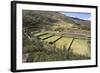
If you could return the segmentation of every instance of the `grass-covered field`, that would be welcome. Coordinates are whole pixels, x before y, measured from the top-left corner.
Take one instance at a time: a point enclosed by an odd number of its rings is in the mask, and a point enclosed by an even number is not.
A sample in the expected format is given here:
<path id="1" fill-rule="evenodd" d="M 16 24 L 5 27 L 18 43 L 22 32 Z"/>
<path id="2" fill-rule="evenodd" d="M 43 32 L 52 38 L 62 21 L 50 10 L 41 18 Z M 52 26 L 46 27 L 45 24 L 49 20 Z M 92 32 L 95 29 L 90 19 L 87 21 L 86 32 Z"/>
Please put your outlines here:
<path id="1" fill-rule="evenodd" d="M 23 52 L 27 54 L 26 55 L 28 54 L 28 57 L 26 58 L 26 62 L 35 62 L 50 61 L 55 61 L 70 60 L 77 60 L 90 59 L 91 55 L 91 51 L 89 46 L 90 46 L 89 40 L 84 39 L 86 40 L 80 38 L 78 39 L 74 38 L 74 41 L 72 37 L 62 36 L 51 33 L 46 34 L 47 32 L 37 32 L 33 34 L 32 32 L 31 37 L 32 38 L 34 39 L 31 42 L 29 39 L 22 41 L 24 42 L 23 46 L 24 44 L 24 48 Z M 49 43 L 52 42 L 52 44 Z M 67 49 L 71 48 L 70 49 L 70 50 Z M 45 34 L 45 35 L 43 35 L 44 33 Z M 47 39 L 44 39 L 45 38 Z"/>
<path id="2" fill-rule="evenodd" d="M 88 40 L 84 40 L 80 38 L 79 39 L 75 39 L 72 44 L 71 47 L 71 48 L 73 51 L 74 52 L 80 54 L 84 54 L 88 53 L 89 49 L 88 51 L 89 47 L 89 45 Z M 70 45 L 73 38 L 65 37 L 60 38 L 62 39 L 57 40 L 54 44 L 57 48 L 63 49 L 64 48 L 68 49 Z M 41 34 L 44 34 L 48 32 L 38 32 L 40 33 L 35 33 L 34 36 L 35 36 L 39 36 L 39 38 L 42 40 L 43 39 L 47 37 L 49 37 L 50 38 L 48 38 L 42 41 L 49 42 L 47 43 L 52 42 L 54 41 L 60 37 L 62 36 L 57 35 L 53 36 L 50 35 L 52 35 L 54 35 L 50 33 L 45 35 L 44 35 Z M 43 35 L 42 36 L 41 36 L 38 35 L 41 35 Z M 48 36 L 50 36 L 52 37 L 50 37 Z"/>
<path id="3" fill-rule="evenodd" d="M 89 45 L 88 40 L 75 39 L 71 47 L 71 48 L 74 53 L 84 55 L 89 56 L 90 54 L 90 48 L 89 47 L 90 43 Z"/>
<path id="4" fill-rule="evenodd" d="M 46 32 L 41 32 L 33 34 L 33 36 L 37 36 L 48 33 Z"/>
<path id="5" fill-rule="evenodd" d="M 73 38 L 62 37 L 62 38 L 55 43 L 56 47 L 61 49 L 65 48 L 68 49 L 69 46 Z"/>
<path id="6" fill-rule="evenodd" d="M 52 34 L 47 34 L 39 37 L 40 39 L 44 39 L 44 38 L 54 35 Z"/>
<path id="7" fill-rule="evenodd" d="M 49 42 L 52 42 L 61 37 L 59 36 L 54 36 L 52 37 L 51 37 L 43 41 Z"/>

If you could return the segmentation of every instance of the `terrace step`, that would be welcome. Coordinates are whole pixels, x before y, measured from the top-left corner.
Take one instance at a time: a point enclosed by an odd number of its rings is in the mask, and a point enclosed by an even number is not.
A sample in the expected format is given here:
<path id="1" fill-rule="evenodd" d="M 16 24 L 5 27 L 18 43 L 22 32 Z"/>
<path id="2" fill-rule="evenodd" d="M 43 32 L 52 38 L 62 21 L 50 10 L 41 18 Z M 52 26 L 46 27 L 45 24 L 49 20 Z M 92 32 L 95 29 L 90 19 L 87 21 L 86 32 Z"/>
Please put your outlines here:
<path id="1" fill-rule="evenodd" d="M 73 38 L 68 48 L 68 52 L 70 50 L 75 38 Z"/>
<path id="2" fill-rule="evenodd" d="M 33 35 L 34 36 L 36 37 L 41 36 L 49 33 L 46 32 L 40 32 Z"/>
<path id="3" fill-rule="evenodd" d="M 62 36 L 61 36 L 55 40 L 51 42 L 49 42 L 49 44 L 53 44 L 62 38 Z"/>
<path id="4" fill-rule="evenodd" d="M 44 33 L 37 36 L 39 38 L 41 36 L 49 34 L 50 33 Z"/>
<path id="5" fill-rule="evenodd" d="M 54 33 L 53 35 L 43 38 L 42 40 L 45 40 L 54 36 Z"/>
<path id="6" fill-rule="evenodd" d="M 35 32 L 31 32 L 31 34 L 35 34 L 40 32 L 38 31 L 33 31 Z"/>
<path id="7" fill-rule="evenodd" d="M 61 39 L 54 43 L 58 49 L 59 48 L 62 49 L 62 48 L 66 48 L 66 51 L 70 45 L 73 38 L 62 37 Z"/>

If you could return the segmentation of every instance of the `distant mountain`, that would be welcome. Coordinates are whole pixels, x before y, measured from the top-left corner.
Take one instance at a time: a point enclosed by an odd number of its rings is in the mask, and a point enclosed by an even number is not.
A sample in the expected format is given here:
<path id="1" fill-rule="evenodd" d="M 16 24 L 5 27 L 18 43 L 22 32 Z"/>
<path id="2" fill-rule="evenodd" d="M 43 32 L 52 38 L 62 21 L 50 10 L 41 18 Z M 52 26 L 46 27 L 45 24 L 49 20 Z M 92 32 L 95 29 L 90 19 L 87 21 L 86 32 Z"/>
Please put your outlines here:
<path id="1" fill-rule="evenodd" d="M 37 11 L 27 10 L 23 10 L 22 15 L 23 13 L 23 28 L 34 28 L 34 30 L 43 30 L 41 29 L 49 30 L 53 30 L 60 31 L 58 30 L 64 31 L 74 29 L 81 30 L 79 29 L 84 30 L 88 30 L 89 32 L 90 28 L 90 25 L 91 27 L 90 22 L 89 20 L 83 20 L 78 18 L 66 16 L 63 14 L 59 12 L 55 12 L 51 11 L 53 12 L 49 11 Z"/>

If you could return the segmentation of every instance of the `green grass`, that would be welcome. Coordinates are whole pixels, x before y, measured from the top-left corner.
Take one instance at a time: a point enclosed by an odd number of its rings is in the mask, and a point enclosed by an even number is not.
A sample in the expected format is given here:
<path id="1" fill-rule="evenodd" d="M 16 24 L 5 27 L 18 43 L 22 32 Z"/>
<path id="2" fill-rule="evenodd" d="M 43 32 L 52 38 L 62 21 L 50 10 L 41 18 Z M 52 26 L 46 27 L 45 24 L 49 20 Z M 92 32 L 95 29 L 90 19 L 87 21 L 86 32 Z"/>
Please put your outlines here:
<path id="1" fill-rule="evenodd" d="M 52 35 L 54 34 L 47 34 L 42 36 L 38 37 L 41 39 L 43 39 Z"/>
<path id="2" fill-rule="evenodd" d="M 66 48 L 66 50 L 69 46 L 73 38 L 62 37 L 62 38 L 55 43 L 56 47 L 61 49 Z"/>
<path id="3" fill-rule="evenodd" d="M 33 34 L 33 36 L 38 36 L 46 33 L 48 32 L 41 32 Z"/>
<path id="4" fill-rule="evenodd" d="M 45 38 L 52 35 L 53 34 L 48 34 L 40 36 L 39 37 L 40 39 L 37 38 L 39 34 L 40 35 L 45 33 L 46 32 L 41 33 L 43 32 L 39 33 L 33 34 L 37 36 L 35 37 L 33 36 L 30 36 L 34 39 L 32 40 L 30 40 L 26 37 L 23 38 L 23 56 L 26 54 L 28 54 L 28 57 L 26 58 L 26 62 L 38 62 L 53 61 L 57 61 L 72 60 L 82 60 L 89 59 L 91 58 L 90 53 L 91 52 L 89 46 L 91 44 L 87 43 L 89 42 L 88 40 L 78 39 L 74 39 L 74 40 L 69 51 L 65 49 L 69 48 L 70 45 L 73 38 L 65 37 L 64 36 L 55 42 L 52 44 L 54 45 L 49 44 L 49 42 L 52 42 L 59 38 L 60 37 L 62 36 L 58 35 L 55 35 L 51 37 L 44 40 L 39 40 Z"/>
<path id="5" fill-rule="evenodd" d="M 39 31 L 33 31 L 35 32 L 31 32 L 31 34 L 39 33 Z"/>
<path id="6" fill-rule="evenodd" d="M 43 41 L 49 42 L 52 42 L 59 38 L 61 36 L 55 36 L 51 37 Z"/>
<path id="7" fill-rule="evenodd" d="M 88 40 L 75 39 L 71 47 L 71 49 L 72 49 L 74 53 L 84 55 L 89 56 L 90 52 L 89 44 L 90 45 L 88 42 Z"/>

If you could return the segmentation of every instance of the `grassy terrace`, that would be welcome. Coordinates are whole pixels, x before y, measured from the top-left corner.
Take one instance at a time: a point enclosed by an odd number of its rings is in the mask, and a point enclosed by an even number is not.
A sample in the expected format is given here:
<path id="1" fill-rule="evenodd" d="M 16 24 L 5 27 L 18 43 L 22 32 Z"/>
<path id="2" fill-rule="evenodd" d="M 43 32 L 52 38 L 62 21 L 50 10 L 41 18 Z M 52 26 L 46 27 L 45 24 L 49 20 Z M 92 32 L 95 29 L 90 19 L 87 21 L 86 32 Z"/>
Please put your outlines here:
<path id="1" fill-rule="evenodd" d="M 47 34 L 47 32 L 41 32 L 33 34 L 33 36 L 39 36 L 45 34 Z"/>
<path id="2" fill-rule="evenodd" d="M 56 47 L 61 49 L 66 48 L 66 50 L 69 46 L 73 38 L 62 37 L 62 38 L 55 43 Z"/>
<path id="3" fill-rule="evenodd" d="M 27 43 L 27 45 L 25 45 L 26 50 L 24 50 L 28 55 L 27 59 L 25 60 L 28 62 L 35 62 L 50 61 L 59 61 L 64 60 L 62 61 L 67 60 L 79 60 L 86 59 L 90 59 L 91 55 L 91 51 L 89 50 L 92 49 L 88 46 L 90 45 L 88 41 L 90 40 L 88 40 L 79 38 L 79 39 L 74 38 L 74 41 L 73 38 L 74 37 L 70 37 L 58 35 L 50 33 L 46 34 L 48 32 L 34 32 L 36 33 L 32 34 L 31 38 L 35 38 L 32 41 L 28 40 L 28 39 L 24 41 L 25 43 L 23 44 Z M 69 48 L 70 46 L 70 50 L 68 50 Z M 38 39 L 39 37 L 41 39 Z M 38 38 L 36 38 L 37 36 Z M 71 41 L 73 40 L 73 42 Z M 52 41 L 52 45 L 51 43 Z"/>
<path id="4" fill-rule="evenodd" d="M 54 34 L 47 34 L 42 36 L 38 37 L 41 39 L 42 39 L 46 38 L 53 35 Z"/>
<path id="5" fill-rule="evenodd" d="M 52 37 L 51 37 L 43 41 L 49 42 L 52 42 L 57 39 L 61 37 L 59 36 L 54 36 Z"/>
<path id="6" fill-rule="evenodd" d="M 83 55 L 89 55 L 90 54 L 90 50 L 88 40 L 75 39 L 71 47 L 71 48 L 73 51 L 75 53 Z"/>
<path id="7" fill-rule="evenodd" d="M 33 31 L 35 32 L 31 32 L 31 34 L 39 33 L 39 31 Z"/>
<path id="8" fill-rule="evenodd" d="M 73 38 L 74 37 L 70 37 L 64 36 L 62 38 L 62 36 L 51 33 L 43 32 L 38 32 L 34 34 L 32 34 L 32 38 L 34 38 L 34 36 L 39 38 L 44 42 L 48 42 L 50 45 L 52 43 L 55 47 L 61 49 L 61 50 L 66 49 L 66 51 L 69 47 L 70 46 L 72 47 L 70 47 L 72 51 L 77 54 L 86 55 L 87 56 L 88 55 L 89 57 L 90 51 L 88 40 L 89 41 L 88 39 L 78 38 L 80 39 L 76 38 L 75 38 L 73 42 L 72 41 Z M 72 44 L 70 43 L 72 42 Z M 71 45 L 70 45 L 70 44 L 71 44 Z"/>

